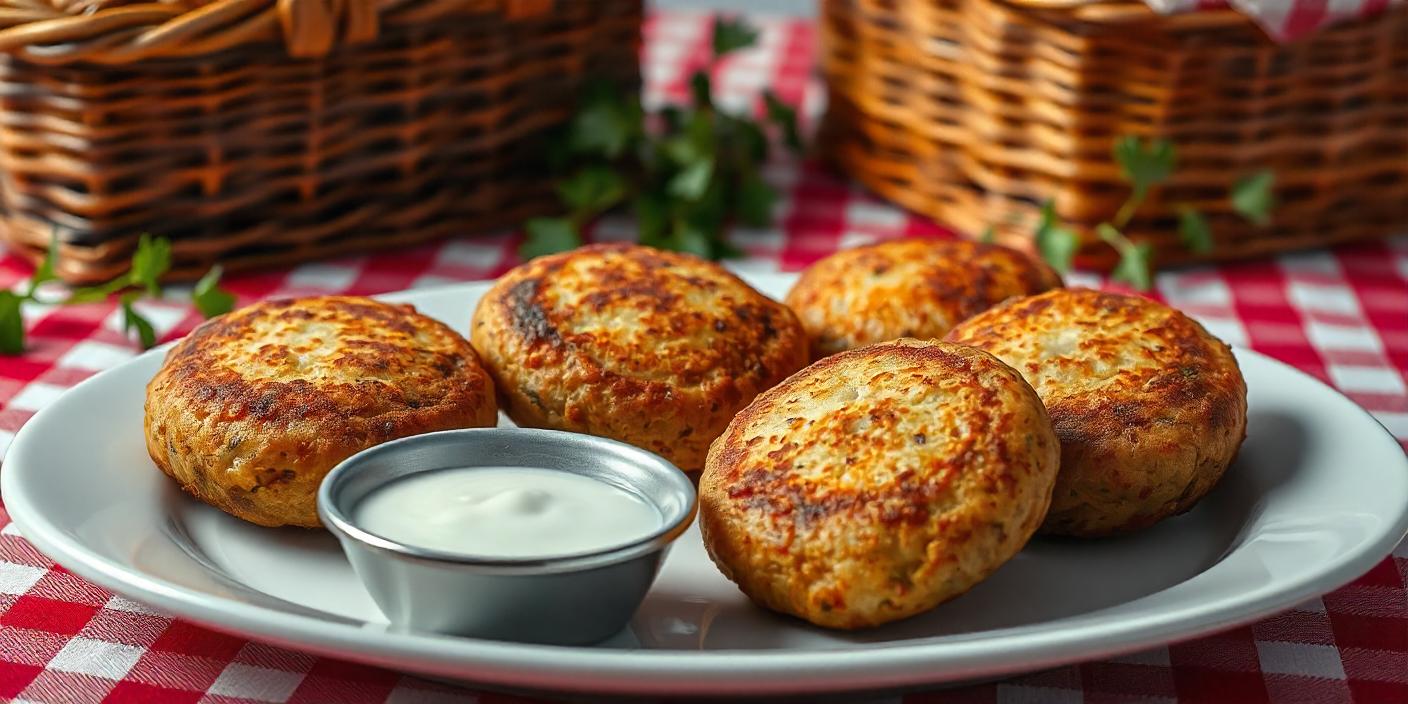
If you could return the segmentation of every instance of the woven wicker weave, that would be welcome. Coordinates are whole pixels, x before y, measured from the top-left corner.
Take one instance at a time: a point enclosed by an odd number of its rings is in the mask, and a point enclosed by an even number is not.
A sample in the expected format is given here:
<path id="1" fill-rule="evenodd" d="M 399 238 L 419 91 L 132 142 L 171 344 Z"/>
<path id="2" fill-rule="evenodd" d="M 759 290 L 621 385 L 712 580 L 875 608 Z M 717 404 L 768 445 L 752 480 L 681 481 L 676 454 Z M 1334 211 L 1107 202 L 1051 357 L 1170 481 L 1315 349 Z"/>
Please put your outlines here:
<path id="1" fill-rule="evenodd" d="M 1027 245 L 1042 201 L 1052 198 L 1061 217 L 1087 231 L 1112 216 L 1128 192 L 1111 157 L 1112 142 L 1121 135 L 1160 136 L 1175 142 L 1180 162 L 1173 180 L 1140 211 L 1127 233 L 1154 243 L 1161 264 L 1196 259 L 1178 243 L 1176 204 L 1189 203 L 1207 214 L 1218 242 L 1209 259 L 1230 259 L 1408 231 L 1408 6 L 1401 5 L 1375 18 L 1338 26 L 1297 43 L 1278 47 L 1242 16 L 1228 10 L 1159 17 L 1136 0 L 824 0 L 824 67 L 831 94 L 821 142 L 829 156 L 879 194 L 974 236 L 993 224 L 1002 242 Z M 1272 224 L 1260 229 L 1234 215 L 1226 195 L 1234 180 L 1262 168 L 1275 170 L 1279 203 Z M 1108 265 L 1114 252 L 1092 243 L 1082 257 L 1091 264 Z"/>
<path id="2" fill-rule="evenodd" d="M 580 83 L 588 77 L 637 83 L 642 0 L 178 0 L 148 3 L 123 0 L 2 0 L 0 15 L 0 232 L 23 252 L 38 257 L 57 228 L 62 244 L 59 271 L 71 283 L 103 280 L 123 271 L 142 232 L 172 238 L 177 275 L 197 275 L 216 260 L 241 268 L 374 249 L 513 224 L 549 205 L 535 139 L 568 117 Z"/>

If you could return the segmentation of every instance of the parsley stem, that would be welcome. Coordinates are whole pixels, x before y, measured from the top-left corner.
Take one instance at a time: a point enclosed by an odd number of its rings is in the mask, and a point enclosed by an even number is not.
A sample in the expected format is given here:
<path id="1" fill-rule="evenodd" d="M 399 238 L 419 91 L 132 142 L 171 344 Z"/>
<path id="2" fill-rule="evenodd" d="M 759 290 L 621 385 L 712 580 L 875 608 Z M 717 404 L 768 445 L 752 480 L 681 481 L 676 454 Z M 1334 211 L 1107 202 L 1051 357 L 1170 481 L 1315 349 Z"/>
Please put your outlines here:
<path id="1" fill-rule="evenodd" d="M 1122 254 L 1126 253 L 1134 247 L 1133 242 L 1129 240 L 1126 236 L 1115 227 L 1109 223 L 1101 223 L 1097 226 L 1096 231 L 1102 240 L 1109 244 Z"/>
<path id="2" fill-rule="evenodd" d="M 1147 189 L 1140 185 L 1135 185 L 1132 189 L 1131 194 L 1118 211 L 1114 219 L 1114 229 L 1121 229 L 1126 227 L 1133 216 L 1138 209 L 1143 203 L 1147 194 Z"/>

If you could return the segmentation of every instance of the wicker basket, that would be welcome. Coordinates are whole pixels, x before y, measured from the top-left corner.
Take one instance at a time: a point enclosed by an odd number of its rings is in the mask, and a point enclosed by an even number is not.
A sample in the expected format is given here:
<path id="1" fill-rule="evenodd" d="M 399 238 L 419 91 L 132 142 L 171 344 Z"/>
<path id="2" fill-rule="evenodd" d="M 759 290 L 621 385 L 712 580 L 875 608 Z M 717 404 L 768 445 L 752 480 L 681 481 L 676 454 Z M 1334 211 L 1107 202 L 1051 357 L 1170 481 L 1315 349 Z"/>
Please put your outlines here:
<path id="1" fill-rule="evenodd" d="M 1137 0 L 824 0 L 824 67 L 831 98 L 820 141 L 829 157 L 881 195 L 972 236 L 993 225 L 1001 241 L 1027 246 L 1042 202 L 1052 198 L 1061 217 L 1086 231 L 1114 214 L 1128 192 L 1111 157 L 1113 141 L 1123 135 L 1166 137 L 1178 146 L 1179 166 L 1172 181 L 1142 208 L 1126 232 L 1154 243 L 1160 263 L 1237 258 L 1390 234 L 1408 229 L 1408 5 L 1283 46 L 1272 43 L 1250 21 L 1229 10 L 1160 17 Z M 1270 226 L 1256 228 L 1233 213 L 1226 195 L 1234 180 L 1262 168 L 1275 170 L 1279 203 Z M 1190 203 L 1207 215 L 1218 242 L 1205 258 L 1191 255 L 1179 243 L 1175 204 Z M 1093 242 L 1082 251 L 1085 263 L 1108 266 L 1114 252 Z"/>
<path id="2" fill-rule="evenodd" d="M 71 283 L 108 279 L 124 270 L 141 233 L 171 238 L 177 276 L 197 275 L 216 260 L 237 269 L 394 246 L 513 224 L 549 205 L 535 140 L 569 115 L 581 81 L 590 76 L 637 84 L 642 0 L 161 0 L 2 0 L 0 25 L 0 233 L 20 251 L 38 258 L 57 229 L 62 245 L 58 272 Z"/>

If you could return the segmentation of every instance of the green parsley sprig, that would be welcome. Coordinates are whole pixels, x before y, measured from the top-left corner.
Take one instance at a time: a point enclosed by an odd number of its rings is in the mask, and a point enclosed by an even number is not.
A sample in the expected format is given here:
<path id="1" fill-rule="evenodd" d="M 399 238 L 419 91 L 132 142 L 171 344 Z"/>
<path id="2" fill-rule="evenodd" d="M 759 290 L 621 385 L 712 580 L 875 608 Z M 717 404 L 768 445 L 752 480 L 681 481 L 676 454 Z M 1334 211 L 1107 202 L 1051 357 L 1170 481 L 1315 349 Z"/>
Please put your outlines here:
<path id="1" fill-rule="evenodd" d="M 18 355 L 25 351 L 25 333 L 21 306 L 27 302 L 57 305 L 71 305 L 104 301 L 117 294 L 122 316 L 122 326 L 125 333 L 135 332 L 142 348 L 149 348 L 156 343 L 155 328 L 137 310 L 134 304 L 144 296 L 159 297 L 161 293 L 160 278 L 171 268 L 171 246 L 169 240 L 143 235 L 139 241 L 128 272 L 103 284 L 71 289 L 65 298 L 46 300 L 38 296 L 41 284 L 58 279 L 54 269 L 58 254 L 58 237 L 54 237 L 46 254 L 22 292 L 0 290 L 0 355 Z M 236 297 L 218 287 L 222 269 L 217 264 L 197 282 L 192 291 L 192 302 L 207 319 L 232 310 Z"/>
<path id="2" fill-rule="evenodd" d="M 690 104 L 665 106 L 655 115 L 645 116 L 637 99 L 610 85 L 594 85 L 588 90 L 564 135 L 555 141 L 552 161 L 560 175 L 555 187 L 567 213 L 564 217 L 536 218 L 525 223 L 526 239 L 519 252 L 525 259 L 581 246 L 583 226 L 607 211 L 626 206 L 635 215 L 640 243 L 717 259 L 740 254 L 723 236 L 732 222 L 757 227 L 770 226 L 777 194 L 760 172 L 770 153 L 769 126 L 784 145 L 799 153 L 803 148 L 795 110 L 770 92 L 763 93 L 764 121 L 722 111 L 714 104 L 711 71 L 724 56 L 755 45 L 759 31 L 740 20 L 715 17 L 712 29 L 712 61 L 690 77 Z"/>
<path id="3" fill-rule="evenodd" d="M 1122 232 L 1153 190 L 1164 183 L 1174 174 L 1177 164 L 1177 154 L 1174 145 L 1167 140 L 1155 139 L 1146 143 L 1135 136 L 1126 136 L 1116 141 L 1113 157 L 1120 167 L 1122 177 L 1131 187 L 1130 193 L 1111 221 L 1099 223 L 1095 229 L 1095 235 L 1115 249 L 1120 259 L 1111 273 L 1112 280 L 1124 282 L 1139 290 L 1152 288 L 1152 245 L 1129 238 Z M 1063 273 L 1069 271 L 1075 254 L 1080 246 L 1080 234 L 1059 220 L 1052 202 L 1046 201 L 1034 235 L 1034 246 L 1046 261 Z M 1262 170 L 1237 181 L 1231 188 L 1230 200 L 1234 210 L 1256 225 L 1263 226 L 1270 222 L 1270 212 L 1274 206 L 1274 172 Z M 1175 204 L 1178 215 L 1180 240 L 1193 253 L 1206 253 L 1214 248 L 1214 235 L 1204 216 L 1189 204 Z"/>

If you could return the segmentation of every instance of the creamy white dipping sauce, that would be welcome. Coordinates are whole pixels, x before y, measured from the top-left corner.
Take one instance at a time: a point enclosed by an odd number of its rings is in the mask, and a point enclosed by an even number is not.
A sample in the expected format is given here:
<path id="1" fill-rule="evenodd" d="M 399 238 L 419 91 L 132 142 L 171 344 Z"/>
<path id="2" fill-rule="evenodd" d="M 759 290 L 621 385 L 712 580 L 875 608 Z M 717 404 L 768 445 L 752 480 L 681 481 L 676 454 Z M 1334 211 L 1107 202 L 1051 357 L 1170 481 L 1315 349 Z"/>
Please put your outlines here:
<path id="1" fill-rule="evenodd" d="M 663 520 L 657 509 L 640 497 L 599 480 L 565 471 L 517 467 L 469 467 L 426 472 L 400 479 L 370 493 L 354 507 L 354 522 L 367 531 L 408 545 L 477 556 L 509 558 L 548 557 L 594 551 L 634 542 L 659 529 Z"/>

